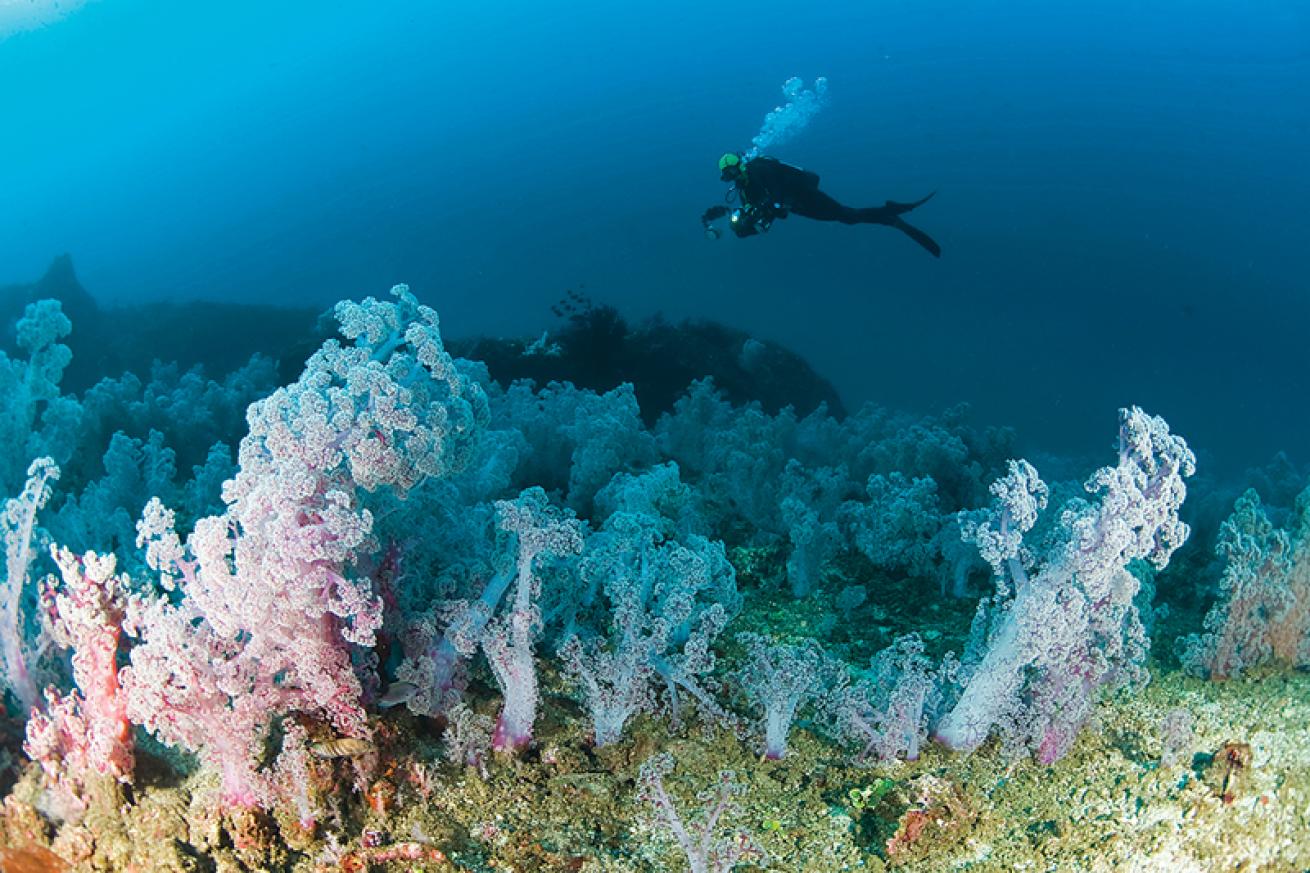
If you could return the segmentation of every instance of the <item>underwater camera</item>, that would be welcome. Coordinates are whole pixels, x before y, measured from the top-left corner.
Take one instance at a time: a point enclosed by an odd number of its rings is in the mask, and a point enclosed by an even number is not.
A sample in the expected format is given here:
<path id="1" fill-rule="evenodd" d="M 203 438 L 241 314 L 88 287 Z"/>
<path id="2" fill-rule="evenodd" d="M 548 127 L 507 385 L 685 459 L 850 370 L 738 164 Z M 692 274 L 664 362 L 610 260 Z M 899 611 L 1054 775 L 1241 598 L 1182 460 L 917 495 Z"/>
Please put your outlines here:
<path id="1" fill-rule="evenodd" d="M 721 237 L 721 231 L 711 223 L 726 215 L 729 219 L 729 227 L 736 236 L 740 238 L 751 236 L 767 230 L 771 221 L 762 217 L 757 209 L 748 208 L 730 209 L 724 206 L 715 206 L 706 210 L 701 217 L 703 228 L 707 239 L 716 240 Z"/>
<path id="2" fill-rule="evenodd" d="M 762 227 L 757 213 L 750 209 L 737 209 L 732 211 L 729 225 L 732 231 L 737 237 L 742 238 L 758 234 L 763 229 L 767 229 L 767 224 Z"/>

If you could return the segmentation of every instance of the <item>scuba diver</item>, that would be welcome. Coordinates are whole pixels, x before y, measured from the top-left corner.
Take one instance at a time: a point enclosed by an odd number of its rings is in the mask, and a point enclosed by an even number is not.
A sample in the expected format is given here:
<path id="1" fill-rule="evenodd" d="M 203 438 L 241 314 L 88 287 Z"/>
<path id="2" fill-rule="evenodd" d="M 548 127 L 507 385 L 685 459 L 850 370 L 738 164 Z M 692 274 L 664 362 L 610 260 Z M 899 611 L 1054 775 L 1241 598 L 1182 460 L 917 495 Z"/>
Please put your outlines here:
<path id="1" fill-rule="evenodd" d="M 936 257 L 940 257 L 941 247 L 928 234 L 904 221 L 901 217 L 929 200 L 933 193 L 913 203 L 886 202 L 882 207 L 856 208 L 845 206 L 820 190 L 818 174 L 790 165 L 771 157 L 762 156 L 749 158 L 740 153 L 727 153 L 719 160 L 720 180 L 734 184 L 727 195 L 729 203 L 734 197 L 741 205 L 735 209 L 720 205 L 708 208 L 700 218 L 708 236 L 715 240 L 720 233 L 711 223 L 725 215 L 729 216 L 729 226 L 737 237 L 745 237 L 768 231 L 774 221 L 792 213 L 819 221 L 838 221 L 845 224 L 880 224 L 898 229 Z"/>

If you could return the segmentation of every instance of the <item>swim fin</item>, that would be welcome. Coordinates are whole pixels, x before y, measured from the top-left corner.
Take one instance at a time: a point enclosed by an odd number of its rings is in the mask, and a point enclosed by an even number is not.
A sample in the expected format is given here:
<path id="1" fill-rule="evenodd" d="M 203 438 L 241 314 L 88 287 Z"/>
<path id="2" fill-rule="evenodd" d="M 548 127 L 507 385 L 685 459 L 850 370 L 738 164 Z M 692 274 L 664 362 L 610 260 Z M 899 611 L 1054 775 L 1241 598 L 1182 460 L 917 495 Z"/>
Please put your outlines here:
<path id="1" fill-rule="evenodd" d="M 941 246 L 925 232 L 905 222 L 900 216 L 913 210 L 927 202 L 935 195 L 935 191 L 922 198 L 911 203 L 902 203 L 888 200 L 880 211 L 889 217 L 885 223 L 889 226 L 896 228 L 908 236 L 935 257 L 941 257 Z"/>
<path id="2" fill-rule="evenodd" d="M 888 200 L 882 208 L 892 215 L 901 215 L 915 209 L 934 197 L 936 192 L 935 191 L 921 199 L 911 203 L 902 203 Z"/>
<path id="3" fill-rule="evenodd" d="M 908 236 L 935 257 L 941 257 L 941 246 L 926 233 L 904 221 L 899 215 L 894 217 L 886 224 L 899 230 Z"/>

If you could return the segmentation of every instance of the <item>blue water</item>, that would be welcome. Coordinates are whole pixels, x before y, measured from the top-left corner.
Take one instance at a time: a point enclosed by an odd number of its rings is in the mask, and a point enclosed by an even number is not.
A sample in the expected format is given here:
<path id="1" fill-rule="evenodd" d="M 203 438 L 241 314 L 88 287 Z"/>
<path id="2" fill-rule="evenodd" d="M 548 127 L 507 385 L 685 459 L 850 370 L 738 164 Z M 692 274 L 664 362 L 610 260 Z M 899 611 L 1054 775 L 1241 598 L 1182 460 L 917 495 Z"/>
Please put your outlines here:
<path id="1" fill-rule="evenodd" d="M 1136 402 L 1167 418 L 1213 469 L 1240 469 L 1284 448 L 1303 461 L 1310 424 L 1304 344 L 1310 322 L 1310 7 L 1298 2 L 1106 2 L 662 3 L 650 8 L 606 3 L 175 3 L 104 0 L 83 5 L 21 4 L 29 27 L 17 28 L 12 4 L 0 9 L 0 285 L 33 280 L 56 253 L 72 252 L 83 284 L 103 302 L 193 298 L 321 304 L 407 282 L 442 313 L 444 333 L 539 332 L 563 289 L 584 281 L 591 295 L 632 315 L 708 316 L 791 345 L 836 383 L 850 407 L 865 399 L 921 411 L 969 400 L 979 420 L 1016 426 L 1023 446 L 1060 452 L 1102 448 L 1119 406 Z M 723 150 L 746 148 L 786 78 L 828 76 L 830 105 L 777 155 L 822 174 L 824 190 L 855 206 L 940 193 L 914 217 L 945 249 L 939 262 L 887 228 L 822 225 L 792 217 L 763 239 L 706 241 L 695 218 L 724 193 L 713 165 Z"/>

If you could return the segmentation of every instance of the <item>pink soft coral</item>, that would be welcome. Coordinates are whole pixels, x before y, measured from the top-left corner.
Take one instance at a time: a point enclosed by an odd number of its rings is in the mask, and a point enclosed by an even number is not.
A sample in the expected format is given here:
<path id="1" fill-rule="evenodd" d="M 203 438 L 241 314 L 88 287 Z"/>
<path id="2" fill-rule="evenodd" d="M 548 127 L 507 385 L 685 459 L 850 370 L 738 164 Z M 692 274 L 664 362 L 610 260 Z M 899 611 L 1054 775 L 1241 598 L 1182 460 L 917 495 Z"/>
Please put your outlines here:
<path id="1" fill-rule="evenodd" d="M 51 550 L 63 582 L 48 581 L 45 594 L 49 607 L 51 633 L 56 644 L 73 649 L 72 664 L 77 689 L 64 696 L 51 686 L 44 691 L 48 710 L 34 712 L 27 726 L 26 754 L 40 763 L 48 778 L 76 803 L 88 778 L 98 773 L 128 783 L 134 767 L 132 733 L 119 680 L 117 655 L 122 626 L 126 577 L 115 575 L 115 557 L 88 552 L 80 557 L 66 549 L 56 548 Z"/>
<path id="2" fill-rule="evenodd" d="M 401 496 L 428 476 L 443 475 L 461 464 L 469 439 L 484 412 L 480 390 L 460 373 L 440 342 L 435 311 L 419 305 L 404 286 L 395 287 L 396 303 L 340 304 L 336 312 L 352 346 L 329 340 L 310 358 L 299 380 L 249 407 L 250 433 L 241 441 L 238 475 L 224 484 L 225 513 L 199 520 L 184 545 L 173 527 L 173 512 L 153 500 L 139 525 L 139 540 L 166 587 L 181 584 L 182 601 L 149 600 L 133 606 L 132 625 L 142 639 L 124 676 L 130 715 L 166 742 L 191 748 L 222 774 L 225 798 L 236 805 L 269 804 L 273 782 L 256 769 L 257 752 L 276 718 L 295 713 L 328 722 L 339 735 L 364 738 L 368 733 L 360 682 L 351 661 L 352 647 L 372 647 L 382 620 L 382 604 L 360 562 L 378 548 L 364 494 L 386 486 Z"/>

